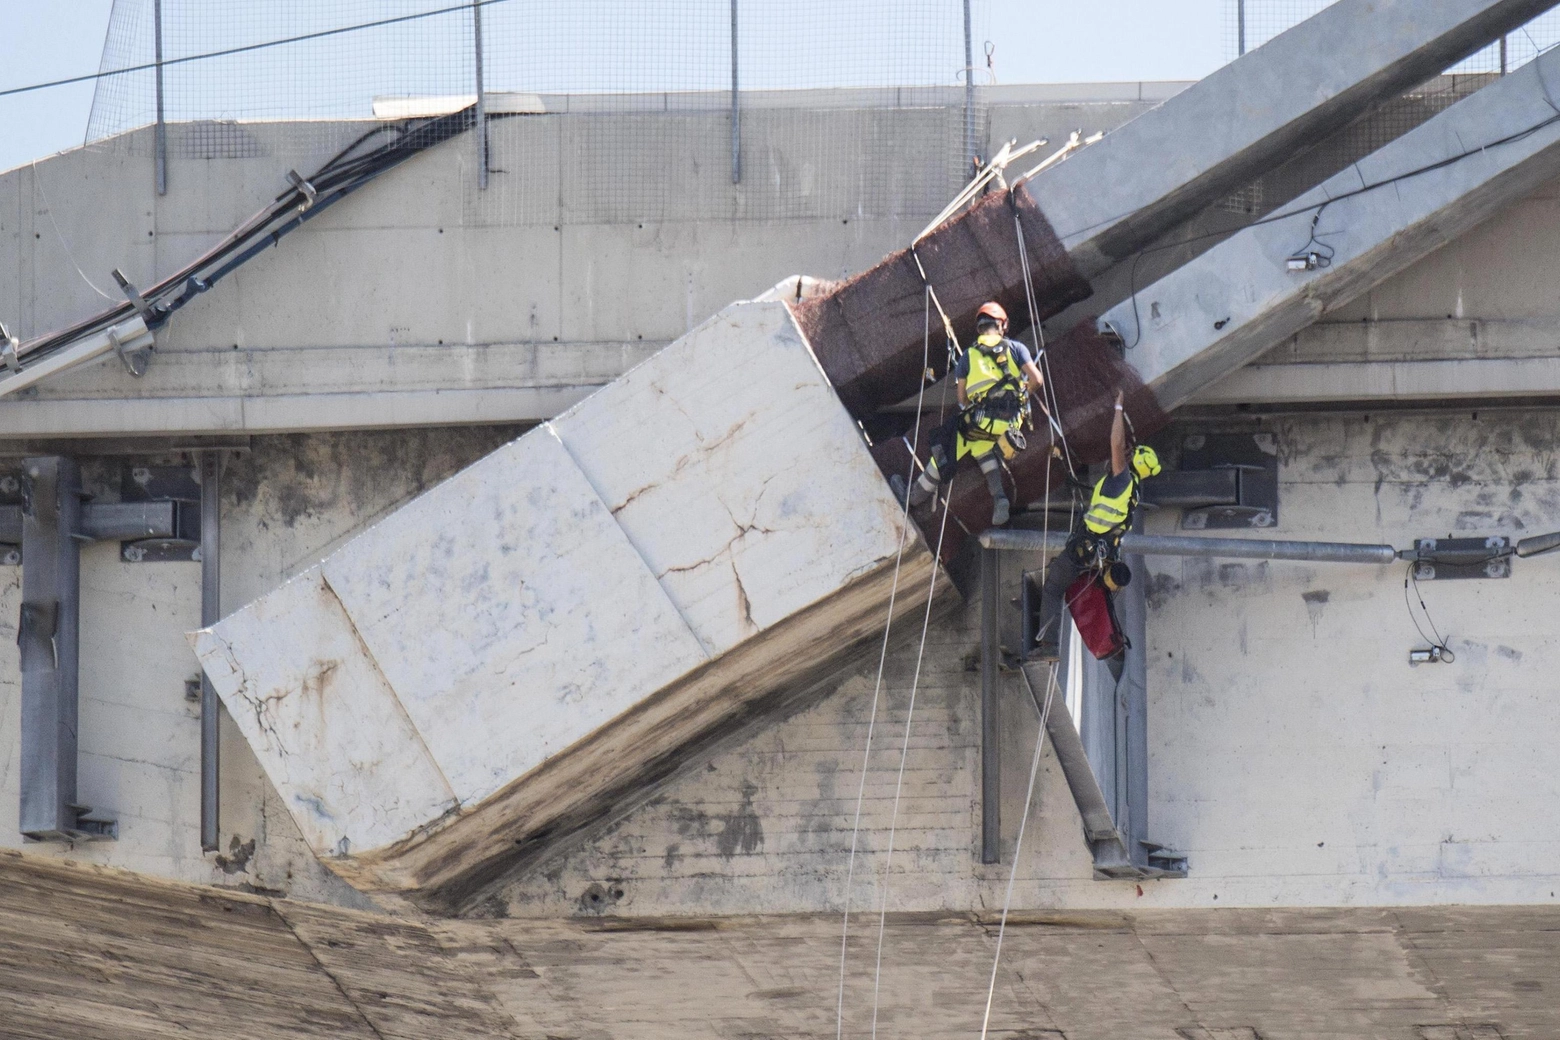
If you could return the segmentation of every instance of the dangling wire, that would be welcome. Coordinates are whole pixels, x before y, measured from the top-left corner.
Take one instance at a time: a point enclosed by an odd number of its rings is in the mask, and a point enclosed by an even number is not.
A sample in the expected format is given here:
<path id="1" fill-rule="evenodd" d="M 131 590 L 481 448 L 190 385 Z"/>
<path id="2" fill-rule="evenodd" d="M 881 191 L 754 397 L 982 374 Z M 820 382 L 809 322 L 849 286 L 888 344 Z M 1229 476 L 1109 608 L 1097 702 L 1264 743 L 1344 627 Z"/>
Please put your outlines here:
<path id="1" fill-rule="evenodd" d="M 1404 586 L 1405 606 L 1417 632 L 1424 641 L 1431 644 L 1431 649 L 1438 652 L 1438 658 L 1447 663 L 1455 662 L 1455 655 L 1449 648 L 1436 627 L 1420 592 L 1415 563 L 1409 562 L 1405 573 Z M 1434 638 L 1424 632 L 1409 600 L 1409 586 L 1412 581 L 1414 596 L 1418 601 L 1420 608 Z"/>
<path id="2" fill-rule="evenodd" d="M 843 1006 L 846 976 L 849 920 L 855 861 L 858 845 L 860 824 L 876 719 L 885 670 L 887 652 L 892 625 L 903 552 L 910 524 L 909 513 L 909 488 L 916 475 L 919 425 L 917 421 L 914 441 L 907 442 L 910 449 L 910 463 L 906 476 L 906 494 L 901 517 L 901 529 L 894 567 L 889 600 L 872 700 L 855 812 L 845 888 L 837 1008 L 837 1040 L 843 1038 Z M 929 358 L 931 290 L 928 285 L 926 293 L 923 344 L 923 373 Z M 917 399 L 917 413 L 919 417 L 926 384 L 923 377 Z"/>

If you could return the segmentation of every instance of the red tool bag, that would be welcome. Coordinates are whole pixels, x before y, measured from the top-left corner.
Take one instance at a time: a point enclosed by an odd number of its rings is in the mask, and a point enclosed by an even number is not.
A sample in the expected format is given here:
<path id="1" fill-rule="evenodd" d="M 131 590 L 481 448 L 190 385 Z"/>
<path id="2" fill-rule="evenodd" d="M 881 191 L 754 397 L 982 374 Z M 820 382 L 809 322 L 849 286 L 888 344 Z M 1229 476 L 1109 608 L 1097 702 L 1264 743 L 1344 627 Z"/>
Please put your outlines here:
<path id="1" fill-rule="evenodd" d="M 1080 576 L 1068 587 L 1065 598 L 1083 642 L 1096 659 L 1105 660 L 1121 654 L 1128 645 L 1115 616 L 1108 593 L 1096 573 L 1091 571 Z"/>

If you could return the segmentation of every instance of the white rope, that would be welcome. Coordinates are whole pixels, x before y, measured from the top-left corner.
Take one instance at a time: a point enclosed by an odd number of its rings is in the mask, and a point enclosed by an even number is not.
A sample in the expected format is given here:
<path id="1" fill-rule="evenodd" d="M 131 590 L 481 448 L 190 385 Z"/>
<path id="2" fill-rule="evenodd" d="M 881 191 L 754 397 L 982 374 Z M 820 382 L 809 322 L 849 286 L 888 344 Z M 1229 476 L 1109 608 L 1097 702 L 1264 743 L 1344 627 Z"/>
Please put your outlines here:
<path id="1" fill-rule="evenodd" d="M 1057 690 L 1056 667 L 1054 663 L 1050 667 L 1045 700 L 1040 712 L 1039 728 L 1029 777 L 1024 810 L 1016 840 L 999 929 L 984 1015 L 981 1030 L 981 1040 L 985 1040 L 988 1031 L 1006 924 L 1028 817 L 1030 812 L 1053 699 Z M 1028 681 L 1027 673 L 1024 678 L 1027 685 Z"/>
<path id="2" fill-rule="evenodd" d="M 933 605 L 940 560 L 956 474 L 950 472 L 944 485 L 946 490 L 925 610 L 907 710 L 904 733 L 884 865 L 873 996 L 871 1035 L 875 1040 L 878 1019 L 883 946 L 886 926 L 886 913 L 898 812 L 916 699 Z"/>
<path id="3" fill-rule="evenodd" d="M 1013 853 L 1003 906 L 981 1031 L 981 1040 L 986 1040 L 1005 933 L 1018 865 L 1042 755 L 1052 701 L 1057 688 L 1056 674 L 1057 664 L 1053 661 L 1048 670 L 1047 691 L 1044 704 L 1040 711 L 1039 725 L 1023 811 Z M 1043 542 L 1048 540 L 1050 524 L 1049 496 L 1051 483 L 1051 467 L 1048 461 L 1046 468 L 1045 495 L 1046 506 L 1042 528 Z M 1045 584 L 1050 556 L 1042 554 L 1040 574 L 1042 590 Z M 1032 648 L 1024 647 L 1020 654 L 1027 654 Z M 1028 286 L 1027 262 L 1024 278 Z M 1028 675 L 1024 673 L 1025 683 L 1028 684 Z M 1022 239 L 1020 230 L 1020 244 L 1022 250 Z M 1040 329 L 1036 323 L 1037 337 Z M 1060 615 L 1057 620 L 1060 629 Z"/>
<path id="4" fill-rule="evenodd" d="M 102 297 L 113 302 L 120 302 L 122 298 L 109 295 L 97 286 L 85 273 L 77 261 L 56 220 L 41 178 L 39 177 L 36 158 L 31 163 L 33 183 L 43 200 L 46 213 L 60 245 L 73 266 L 84 282 Z"/>
<path id="5" fill-rule="evenodd" d="M 1042 401 L 1046 400 L 1049 392 L 1048 417 L 1051 427 L 1060 439 L 1064 461 L 1071 475 L 1076 479 L 1076 472 L 1064 430 L 1060 424 L 1059 401 L 1056 396 L 1048 354 L 1045 345 L 1031 282 L 1031 270 L 1027 254 L 1026 240 L 1016 208 L 1014 214 L 1015 231 L 1021 264 L 1021 269 L 1031 325 L 1035 332 L 1036 344 L 1039 355 L 1038 362 L 1044 366 L 1044 384 L 1042 388 Z"/>
<path id="6" fill-rule="evenodd" d="M 903 551 L 909 528 L 909 483 L 916 478 L 917 449 L 920 423 L 916 423 L 915 441 L 907 442 L 910 449 L 910 464 L 906 477 L 906 493 L 901 520 L 901 530 L 896 554 L 887 613 L 872 701 L 858 792 L 845 888 L 837 1008 L 837 1040 L 843 1038 L 843 1009 L 846 975 L 848 932 L 855 860 L 858 846 L 860 824 L 876 719 L 886 662 L 886 657 L 892 625 Z M 923 345 L 923 374 L 929 357 L 930 317 L 930 286 L 926 290 Z M 918 392 L 916 413 L 919 417 L 926 383 L 923 375 Z"/>

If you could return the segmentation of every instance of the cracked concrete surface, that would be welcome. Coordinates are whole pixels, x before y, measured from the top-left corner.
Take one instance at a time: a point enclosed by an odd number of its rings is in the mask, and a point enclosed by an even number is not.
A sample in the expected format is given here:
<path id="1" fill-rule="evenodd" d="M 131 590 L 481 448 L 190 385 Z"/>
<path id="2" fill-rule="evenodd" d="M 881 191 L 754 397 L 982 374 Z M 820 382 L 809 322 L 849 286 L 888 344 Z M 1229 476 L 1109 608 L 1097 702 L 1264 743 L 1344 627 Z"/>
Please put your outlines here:
<path id="1" fill-rule="evenodd" d="M 493 799 L 513 805 L 533 773 L 573 769 L 582 741 L 617 741 L 617 753 L 578 777 L 572 800 L 597 796 L 676 752 L 679 743 L 721 723 L 721 702 L 699 670 L 719 659 L 724 682 L 743 685 L 743 696 L 724 700 L 729 715 L 779 681 L 732 656 L 745 642 L 871 578 L 901 546 L 901 517 L 869 453 L 782 304 L 731 306 L 596 395 L 393 513 L 292 583 L 193 637 L 214 683 L 319 854 L 362 882 L 399 887 L 408 883 L 389 863 L 459 817 L 492 815 Z M 806 665 L 822 669 L 862 637 L 854 615 L 872 607 L 858 592 Z M 356 719 L 351 752 L 324 737 L 331 712 Z M 513 822 L 509 845 L 550 827 L 535 809 Z M 446 841 L 437 870 L 447 874 L 460 852 Z M 669 699 L 661 722 L 641 709 L 656 697 Z"/>

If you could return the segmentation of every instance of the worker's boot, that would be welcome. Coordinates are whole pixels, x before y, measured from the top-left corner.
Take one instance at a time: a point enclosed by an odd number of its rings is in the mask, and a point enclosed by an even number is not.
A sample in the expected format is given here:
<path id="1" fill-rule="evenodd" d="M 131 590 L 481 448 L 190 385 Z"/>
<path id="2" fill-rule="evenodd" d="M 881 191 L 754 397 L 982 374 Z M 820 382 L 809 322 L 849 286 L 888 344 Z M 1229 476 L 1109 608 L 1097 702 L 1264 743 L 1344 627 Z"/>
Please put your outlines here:
<path id="1" fill-rule="evenodd" d="M 994 451 L 981 458 L 979 465 L 988 485 L 988 489 L 993 499 L 993 510 L 992 525 L 1000 527 L 1006 524 L 1010 517 L 1011 507 L 1003 485 L 1000 462 Z"/>
<path id="2" fill-rule="evenodd" d="M 1025 656 L 1028 661 L 1054 662 L 1059 660 L 1060 654 L 1058 635 L 1055 624 L 1047 622 L 1036 636 L 1035 641 Z"/>

